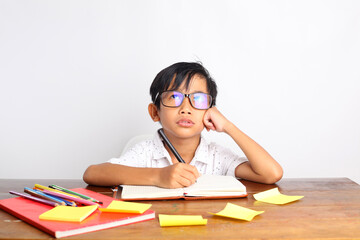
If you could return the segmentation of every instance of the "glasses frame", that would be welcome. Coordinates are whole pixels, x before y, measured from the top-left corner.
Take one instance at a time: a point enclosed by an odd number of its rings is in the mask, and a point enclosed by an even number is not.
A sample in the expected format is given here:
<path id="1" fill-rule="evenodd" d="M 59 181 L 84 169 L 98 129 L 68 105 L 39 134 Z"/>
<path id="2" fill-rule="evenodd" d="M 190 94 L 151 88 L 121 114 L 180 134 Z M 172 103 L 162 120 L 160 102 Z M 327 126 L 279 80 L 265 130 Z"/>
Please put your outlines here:
<path id="1" fill-rule="evenodd" d="M 210 94 L 202 92 L 196 92 L 187 94 L 174 90 L 167 90 L 165 91 L 160 92 L 156 95 L 155 102 L 156 102 L 159 97 L 160 99 L 160 101 L 163 106 L 171 108 L 176 108 L 181 106 L 185 99 L 186 98 L 188 98 L 190 103 L 193 108 L 200 110 L 206 110 L 212 107 L 213 105 L 213 98 Z M 164 104 L 162 98 L 162 94 L 166 92 L 175 92 L 180 93 L 183 97 L 183 98 L 179 106 L 169 106 Z M 204 109 L 198 108 L 194 106 L 190 97 L 195 94 L 196 94 L 199 93 L 206 94 L 209 98 L 210 96 L 210 104 L 208 108 Z"/>

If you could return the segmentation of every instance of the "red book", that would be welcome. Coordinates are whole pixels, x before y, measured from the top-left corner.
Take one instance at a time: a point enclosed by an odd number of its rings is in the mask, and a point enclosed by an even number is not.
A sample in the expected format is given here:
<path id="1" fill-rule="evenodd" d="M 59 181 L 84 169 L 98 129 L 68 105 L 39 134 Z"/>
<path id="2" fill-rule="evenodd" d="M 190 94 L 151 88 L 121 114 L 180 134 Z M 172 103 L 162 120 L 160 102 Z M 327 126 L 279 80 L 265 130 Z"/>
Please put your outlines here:
<path id="1" fill-rule="evenodd" d="M 115 213 L 107 213 L 97 210 L 83 221 L 81 223 L 65 222 L 42 220 L 39 219 L 39 215 L 53 208 L 47 205 L 20 197 L 15 198 L 12 198 L 0 200 L 0 208 L 24 221 L 57 238 L 65 237 L 89 232 L 135 223 L 153 219 L 155 218 L 155 212 L 151 210 L 147 210 L 145 213 L 141 214 Z M 115 199 L 111 197 L 82 188 L 72 189 L 72 190 L 103 202 L 101 206 L 105 208 Z"/>

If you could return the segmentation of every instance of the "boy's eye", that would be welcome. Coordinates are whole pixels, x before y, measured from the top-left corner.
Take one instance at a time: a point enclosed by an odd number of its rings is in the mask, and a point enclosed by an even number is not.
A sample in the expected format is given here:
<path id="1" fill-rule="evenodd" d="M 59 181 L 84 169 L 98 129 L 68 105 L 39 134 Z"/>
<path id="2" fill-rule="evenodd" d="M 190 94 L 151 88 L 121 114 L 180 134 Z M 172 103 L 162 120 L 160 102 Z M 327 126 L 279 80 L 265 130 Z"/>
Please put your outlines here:
<path id="1" fill-rule="evenodd" d="M 194 101 L 203 101 L 203 96 L 202 96 L 198 94 L 199 95 L 194 95 L 193 99 L 194 97 Z"/>
<path id="2" fill-rule="evenodd" d="M 209 108 L 208 107 L 208 103 L 209 103 L 208 99 L 208 95 L 203 93 L 198 93 L 193 95 L 193 102 L 196 108 L 203 109 Z"/>
<path id="3" fill-rule="evenodd" d="M 208 102 L 209 95 L 204 93 L 197 93 L 193 95 L 194 101 L 199 102 Z"/>
<path id="4" fill-rule="evenodd" d="M 169 97 L 175 99 L 179 98 L 179 96 L 175 94 L 173 94 Z"/>

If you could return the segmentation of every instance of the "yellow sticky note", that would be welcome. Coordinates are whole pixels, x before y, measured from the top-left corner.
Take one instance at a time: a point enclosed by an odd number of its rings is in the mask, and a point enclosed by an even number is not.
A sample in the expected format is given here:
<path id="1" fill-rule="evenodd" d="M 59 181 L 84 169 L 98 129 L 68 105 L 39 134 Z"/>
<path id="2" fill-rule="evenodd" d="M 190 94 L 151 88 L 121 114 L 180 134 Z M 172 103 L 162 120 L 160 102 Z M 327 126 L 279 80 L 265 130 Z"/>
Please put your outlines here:
<path id="1" fill-rule="evenodd" d="M 100 211 L 105 212 L 116 212 L 129 213 L 133 213 L 142 214 L 152 206 L 151 204 L 137 203 L 133 202 L 119 201 L 114 200 L 109 204 L 107 208 L 99 208 Z"/>
<path id="2" fill-rule="evenodd" d="M 44 220 L 62 221 L 69 222 L 81 222 L 97 209 L 98 205 L 93 205 L 89 206 L 80 207 L 64 206 L 57 206 L 51 210 L 47 211 L 39 216 L 39 219 Z"/>
<path id="3" fill-rule="evenodd" d="M 202 219 L 204 218 L 200 215 L 169 215 L 159 214 L 159 219 L 160 225 L 161 227 L 170 226 L 180 226 L 199 225 L 206 225 L 207 223 L 207 219 Z"/>
<path id="4" fill-rule="evenodd" d="M 300 199 L 304 197 L 305 196 L 290 196 L 282 194 L 279 192 L 278 188 L 274 188 L 263 192 L 258 193 L 253 195 L 256 200 L 263 202 L 274 204 L 284 204 L 292 202 Z"/>
<path id="5" fill-rule="evenodd" d="M 209 213 L 211 214 L 219 216 L 233 218 L 242 220 L 251 221 L 255 216 L 260 214 L 264 212 L 265 211 L 257 211 L 242 207 L 228 202 L 224 209 L 217 213 Z"/>

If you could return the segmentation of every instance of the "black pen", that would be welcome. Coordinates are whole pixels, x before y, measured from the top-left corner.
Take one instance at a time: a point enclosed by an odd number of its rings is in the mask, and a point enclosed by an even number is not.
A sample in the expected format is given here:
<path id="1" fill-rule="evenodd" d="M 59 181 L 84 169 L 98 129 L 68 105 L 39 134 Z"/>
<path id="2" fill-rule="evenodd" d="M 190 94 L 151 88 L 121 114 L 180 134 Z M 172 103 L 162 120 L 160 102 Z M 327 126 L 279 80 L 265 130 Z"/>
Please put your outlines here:
<path id="1" fill-rule="evenodd" d="M 181 157 L 169 140 L 164 133 L 163 129 L 161 127 L 158 131 L 159 134 L 162 141 L 165 142 L 165 143 L 170 149 L 180 163 L 185 163 L 185 162 Z"/>

